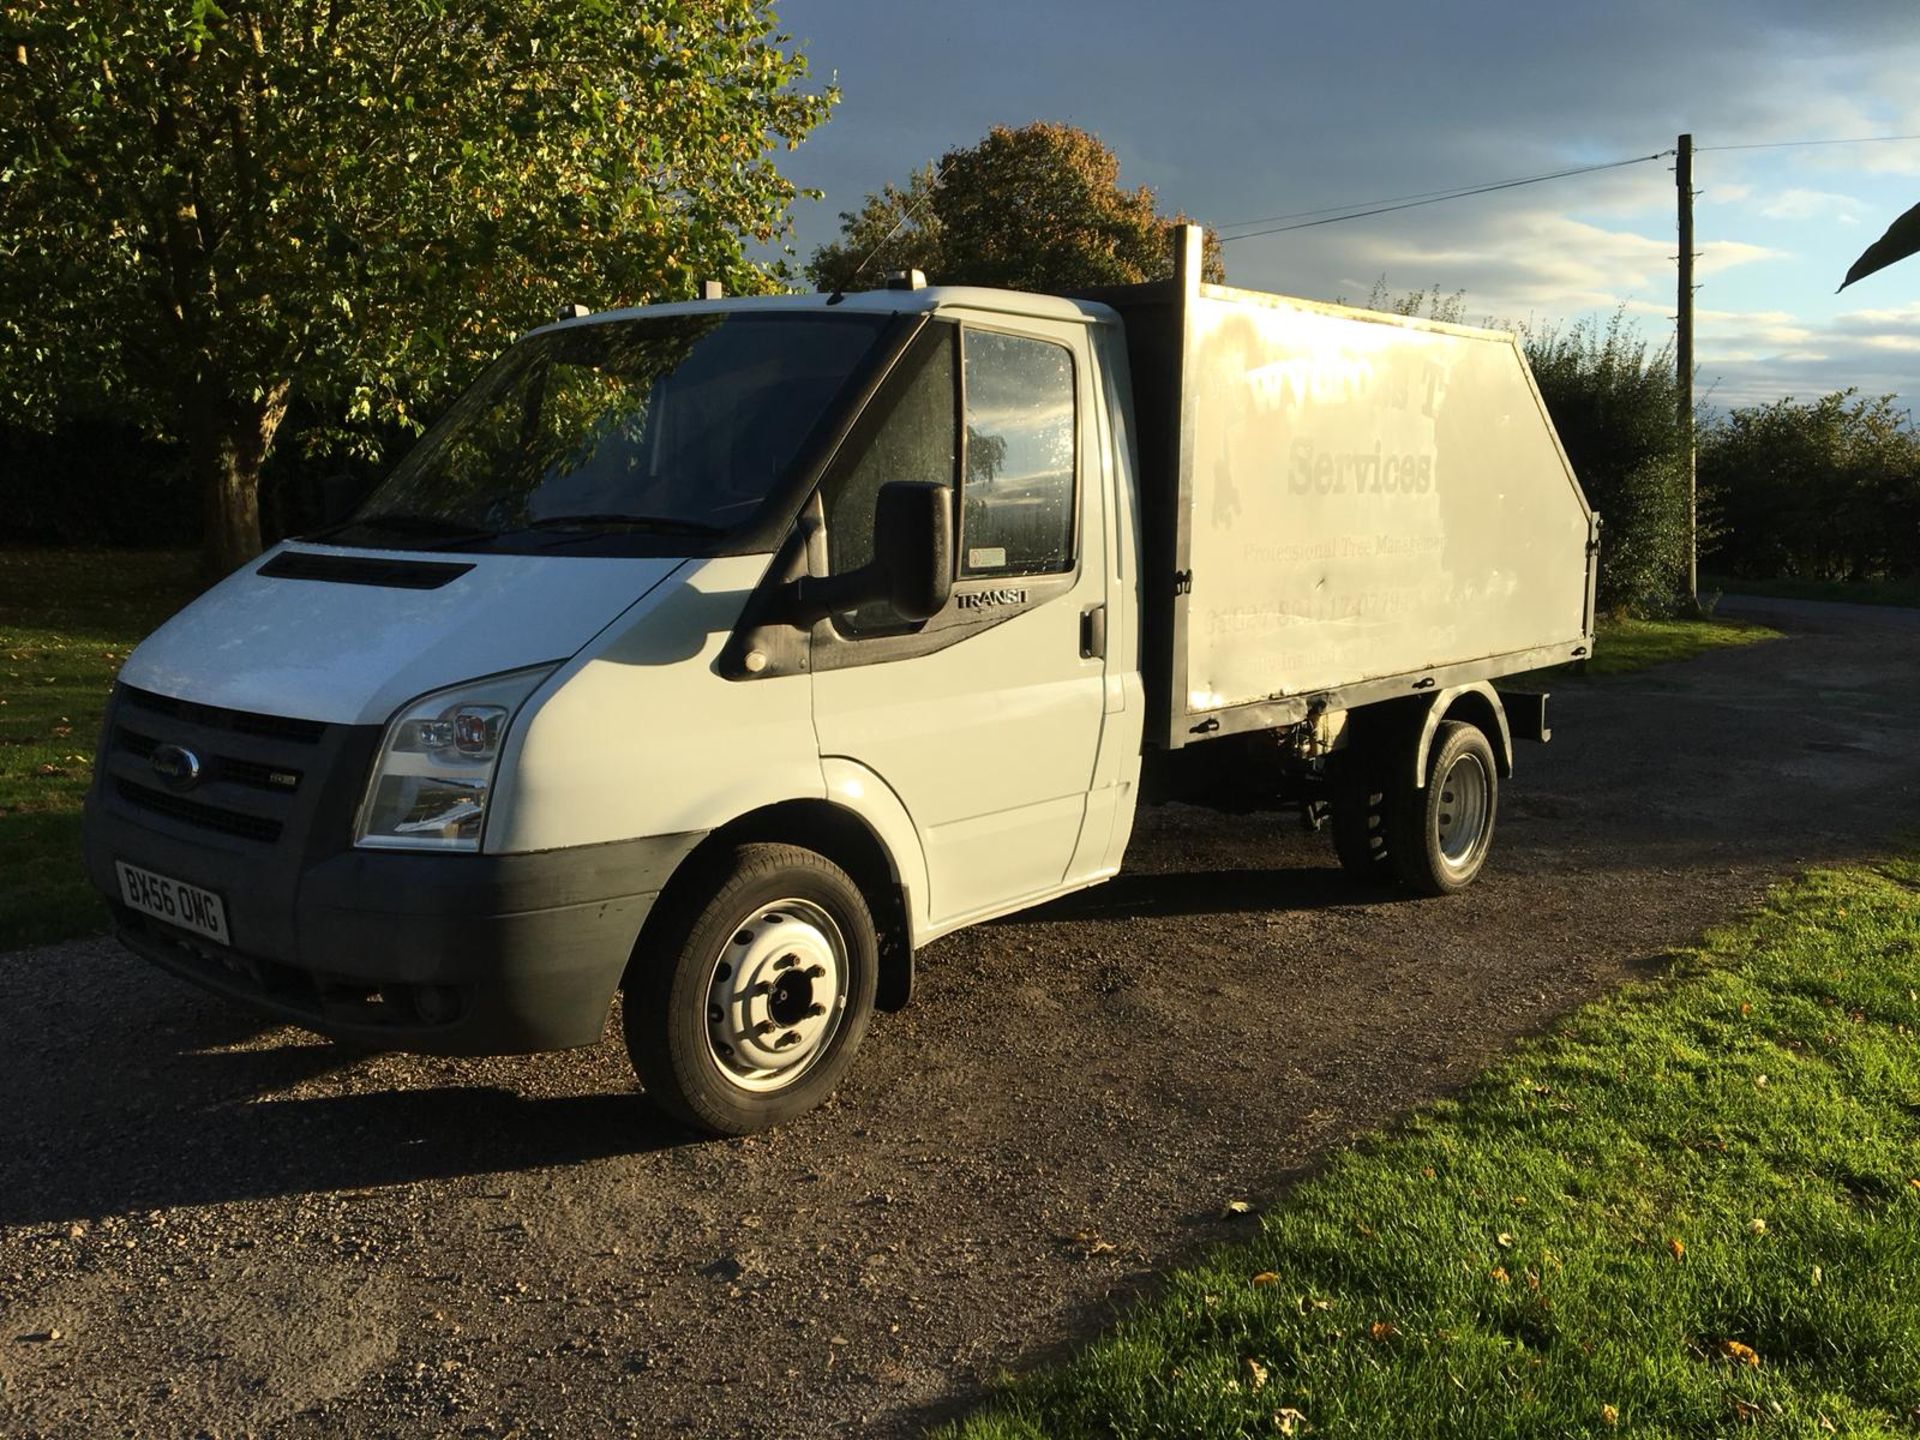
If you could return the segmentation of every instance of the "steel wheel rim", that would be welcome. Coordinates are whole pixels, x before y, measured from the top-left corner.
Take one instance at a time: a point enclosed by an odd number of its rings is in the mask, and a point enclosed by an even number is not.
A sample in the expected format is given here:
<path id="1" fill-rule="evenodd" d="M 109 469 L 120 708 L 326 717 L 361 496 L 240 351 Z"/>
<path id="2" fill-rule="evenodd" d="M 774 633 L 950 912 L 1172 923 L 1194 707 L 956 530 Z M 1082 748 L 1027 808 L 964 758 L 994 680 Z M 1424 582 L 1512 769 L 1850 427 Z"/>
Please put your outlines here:
<path id="1" fill-rule="evenodd" d="M 1484 846 L 1490 815 L 1491 781 L 1484 763 L 1478 755 L 1464 754 L 1457 757 L 1444 776 L 1437 779 L 1436 836 L 1443 865 L 1455 874 L 1473 868 Z"/>
<path id="2" fill-rule="evenodd" d="M 726 1080 L 742 1089 L 764 1094 L 793 1085 L 825 1056 L 842 1023 L 848 999 L 850 971 L 848 948 L 838 925 L 822 907 L 803 899 L 787 898 L 754 908 L 736 927 L 710 966 L 705 999 L 705 1027 L 710 1057 Z"/>

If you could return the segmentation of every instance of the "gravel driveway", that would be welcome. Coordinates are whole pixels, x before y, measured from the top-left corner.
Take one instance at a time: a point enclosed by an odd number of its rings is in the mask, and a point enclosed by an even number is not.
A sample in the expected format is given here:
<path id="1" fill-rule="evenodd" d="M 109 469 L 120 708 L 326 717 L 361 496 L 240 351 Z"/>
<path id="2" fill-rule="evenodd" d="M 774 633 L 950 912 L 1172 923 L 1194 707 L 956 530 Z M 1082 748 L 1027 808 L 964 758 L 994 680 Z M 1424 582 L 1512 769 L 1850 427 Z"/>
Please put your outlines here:
<path id="1" fill-rule="evenodd" d="M 1089 1335 L 1153 1274 L 1234 1231 L 1225 1200 L 1270 1201 L 1332 1146 L 1463 1080 L 1508 1041 L 1629 977 L 1804 864 L 1867 856 L 1913 824 L 1920 793 L 1920 611 L 1746 600 L 1737 609 L 1790 630 L 1792 638 L 1612 680 L 1567 683 L 1554 700 L 1555 742 L 1522 748 L 1484 880 L 1461 898 L 1414 901 L 1354 891 L 1293 819 L 1223 817 L 1173 806 L 1144 816 L 1123 878 L 1072 900 L 942 940 L 923 953 L 921 992 L 907 1013 L 877 1020 L 847 1088 L 824 1110 L 766 1138 L 687 1144 L 651 1120 L 616 1042 L 568 1055 L 482 1062 L 358 1055 L 291 1028 L 267 1027 L 95 940 L 0 956 L 0 1435 L 907 1435 L 965 1405 L 994 1374 Z"/>

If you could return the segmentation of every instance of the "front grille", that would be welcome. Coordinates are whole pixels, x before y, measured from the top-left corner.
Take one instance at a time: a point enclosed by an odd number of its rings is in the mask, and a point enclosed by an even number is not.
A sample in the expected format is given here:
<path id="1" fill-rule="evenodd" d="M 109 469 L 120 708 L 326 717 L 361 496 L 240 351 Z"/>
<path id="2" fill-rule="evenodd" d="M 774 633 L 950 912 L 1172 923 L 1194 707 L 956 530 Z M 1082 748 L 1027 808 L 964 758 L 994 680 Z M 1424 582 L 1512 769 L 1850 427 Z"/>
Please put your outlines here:
<path id="1" fill-rule="evenodd" d="M 315 745 L 324 737 L 327 727 L 324 723 L 228 709 L 164 696 L 122 685 L 119 690 L 121 703 L 133 709 L 186 722 L 201 727 L 263 738 L 285 740 L 304 745 Z"/>
<path id="2" fill-rule="evenodd" d="M 258 816 L 192 800 L 182 796 L 131 783 L 122 777 L 115 780 L 116 792 L 128 803 L 142 809 L 204 828 L 268 843 L 277 842 L 284 828 L 281 820 Z"/>
<path id="3" fill-rule="evenodd" d="M 290 793 L 299 787 L 303 772 L 284 766 L 220 755 L 205 758 L 204 778 L 208 780 L 228 780 L 272 793 Z M 149 759 L 162 742 L 149 735 L 117 726 L 114 732 L 114 747 L 141 759 Z"/>
<path id="4" fill-rule="evenodd" d="M 263 844 L 277 843 L 298 814 L 305 814 L 303 783 L 310 772 L 320 779 L 334 747 L 322 745 L 334 728 L 325 723 L 249 712 L 173 698 L 122 685 L 116 693 L 104 760 L 114 793 L 129 806 L 186 825 Z M 153 764 L 156 753 L 171 745 L 190 750 L 200 763 L 191 785 L 179 785 L 180 776 L 162 776 Z"/>

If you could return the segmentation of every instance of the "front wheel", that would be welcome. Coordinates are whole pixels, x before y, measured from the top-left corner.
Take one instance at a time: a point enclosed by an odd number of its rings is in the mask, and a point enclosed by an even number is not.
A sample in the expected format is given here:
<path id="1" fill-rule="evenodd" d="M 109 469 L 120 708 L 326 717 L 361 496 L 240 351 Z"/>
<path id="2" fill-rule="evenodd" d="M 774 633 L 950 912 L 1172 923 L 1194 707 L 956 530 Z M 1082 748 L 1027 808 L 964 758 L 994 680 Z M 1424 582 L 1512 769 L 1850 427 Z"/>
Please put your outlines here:
<path id="1" fill-rule="evenodd" d="M 751 844 L 737 847 L 711 864 L 703 882 L 681 892 L 630 971 L 624 1008 L 624 1035 L 632 1064 L 653 1103 L 677 1120 L 714 1135 L 742 1135 L 765 1129 L 812 1109 L 829 1096 L 849 1066 L 872 1015 L 877 975 L 877 938 L 866 900 L 848 875 L 824 856 L 792 845 Z"/>
<path id="2" fill-rule="evenodd" d="M 1446 720 L 1436 730 L 1429 757 L 1426 787 L 1401 796 L 1391 851 L 1394 868 L 1400 883 L 1418 892 L 1436 896 L 1458 892 L 1472 883 L 1483 867 L 1493 839 L 1498 793 L 1497 767 L 1492 749 L 1484 733 L 1472 724 Z"/>

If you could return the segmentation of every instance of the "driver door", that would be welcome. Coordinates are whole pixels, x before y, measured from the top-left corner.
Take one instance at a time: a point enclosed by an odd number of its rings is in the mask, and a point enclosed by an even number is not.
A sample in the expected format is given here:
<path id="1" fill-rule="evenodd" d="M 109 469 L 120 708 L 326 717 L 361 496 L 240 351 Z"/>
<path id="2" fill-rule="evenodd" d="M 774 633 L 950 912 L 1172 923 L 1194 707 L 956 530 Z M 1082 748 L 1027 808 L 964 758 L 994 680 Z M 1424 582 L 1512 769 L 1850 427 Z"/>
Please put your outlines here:
<path id="1" fill-rule="evenodd" d="M 812 658 L 814 719 L 821 755 L 858 762 L 893 790 L 912 818 L 928 862 L 928 917 L 945 929 L 1061 887 L 1080 844 L 1104 723 L 1105 657 L 1083 639 L 1097 630 L 1082 620 L 1106 603 L 1098 440 L 1082 326 L 983 316 L 977 325 L 932 321 L 864 418 L 821 489 L 830 570 L 840 574 L 870 559 L 875 495 L 890 480 L 934 481 L 954 491 L 956 544 L 953 593 L 944 611 L 921 624 L 903 624 L 882 605 L 835 617 L 816 629 Z"/>

